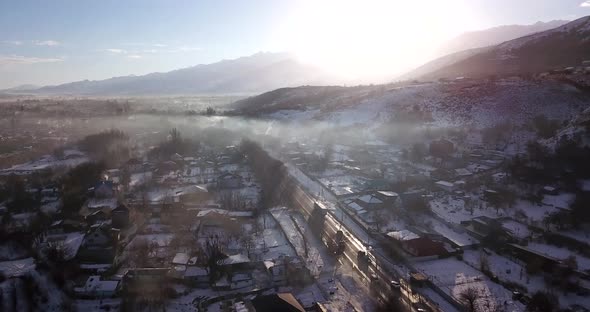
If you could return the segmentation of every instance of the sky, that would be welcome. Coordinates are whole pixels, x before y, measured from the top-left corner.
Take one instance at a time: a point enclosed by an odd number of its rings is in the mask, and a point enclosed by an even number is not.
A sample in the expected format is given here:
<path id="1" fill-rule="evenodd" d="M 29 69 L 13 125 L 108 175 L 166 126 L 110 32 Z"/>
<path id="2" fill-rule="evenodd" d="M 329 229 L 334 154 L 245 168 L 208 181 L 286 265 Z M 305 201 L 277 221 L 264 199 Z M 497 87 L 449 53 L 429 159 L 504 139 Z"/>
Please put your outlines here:
<path id="1" fill-rule="evenodd" d="M 437 46 L 463 32 L 510 24 L 527 24 L 558 19 L 572 20 L 590 14 L 590 1 L 578 0 L 369 0 L 362 1 L 344 0 L 218 0 L 188 1 L 166 0 L 48 0 L 0 0 L 0 89 L 27 84 L 50 85 L 86 79 L 93 80 L 121 76 L 161 72 L 264 52 L 293 52 L 301 61 L 321 66 L 340 75 L 375 77 L 407 70 L 431 59 Z"/>

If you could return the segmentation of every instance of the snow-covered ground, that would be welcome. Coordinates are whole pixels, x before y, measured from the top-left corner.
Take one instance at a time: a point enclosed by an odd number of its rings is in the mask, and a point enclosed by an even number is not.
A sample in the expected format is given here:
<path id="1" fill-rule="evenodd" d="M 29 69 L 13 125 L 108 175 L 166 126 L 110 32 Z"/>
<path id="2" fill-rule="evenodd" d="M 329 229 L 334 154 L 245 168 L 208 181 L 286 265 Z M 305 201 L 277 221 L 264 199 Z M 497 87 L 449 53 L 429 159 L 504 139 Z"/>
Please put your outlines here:
<path id="1" fill-rule="evenodd" d="M 33 258 L 29 257 L 30 258 L 26 258 L 18 260 L 6 261 L 0 262 L 0 272 L 4 276 L 9 278 L 12 277 L 17 277 L 22 276 L 27 273 L 35 269 L 36 266 Z"/>
<path id="2" fill-rule="evenodd" d="M 512 292 L 506 289 L 502 286 L 493 282 L 480 272 L 467 264 L 454 258 L 446 258 L 432 261 L 416 262 L 415 267 L 422 272 L 438 287 L 449 295 L 459 300 L 464 292 L 469 288 L 476 289 L 479 293 L 480 299 L 476 302 L 482 311 L 488 311 L 497 305 L 505 305 L 511 311 L 524 311 L 524 306 L 519 302 L 512 301 Z"/>
<path id="3" fill-rule="evenodd" d="M 480 250 L 466 250 L 463 255 L 464 261 L 475 268 L 479 268 L 483 257 L 488 264 L 489 269 L 494 275 L 498 276 L 499 280 L 515 283 L 527 289 L 529 295 L 538 291 L 543 291 L 552 286 L 546 284 L 543 276 L 539 274 L 535 275 L 530 275 L 526 273 L 526 264 L 520 264 L 516 261 L 510 259 L 490 251 L 484 253 Z M 562 306 L 568 306 L 574 304 L 579 304 L 583 306 L 590 306 L 590 298 L 576 295 L 571 293 L 566 295 L 562 292 L 554 292 L 559 297 L 559 301 Z"/>
<path id="4" fill-rule="evenodd" d="M 293 221 L 290 216 L 291 212 L 286 208 L 282 207 L 282 208 L 277 207 L 270 210 L 270 212 L 274 219 L 279 223 L 281 228 L 287 237 L 288 241 L 293 245 L 297 254 L 298 255 L 303 258 L 307 258 L 308 252 L 306 246 L 306 242 L 304 238 L 298 230 L 296 225 Z"/>
<path id="5" fill-rule="evenodd" d="M 503 121 L 510 121 L 514 124 L 522 124 L 528 122 L 536 115 L 541 113 L 556 119 L 566 119 L 578 112 L 579 107 L 584 106 L 584 100 L 579 97 L 579 91 L 563 83 L 549 80 L 541 82 L 521 79 L 501 79 L 493 83 L 453 83 L 449 84 L 429 83 L 392 88 L 387 90 L 371 90 L 371 87 L 342 89 L 340 92 L 319 101 L 308 99 L 315 94 L 305 87 L 286 90 L 286 94 L 274 103 L 262 103 L 267 113 L 266 117 L 283 122 L 303 123 L 311 121 L 324 122 L 339 126 L 350 126 L 358 123 L 373 128 L 381 124 L 385 124 L 402 112 L 409 112 L 415 107 L 431 113 L 434 120 L 430 124 L 439 127 L 469 125 L 476 119 L 478 127 L 487 127 L 498 123 L 498 114 L 504 116 Z M 289 108 L 283 110 L 280 104 L 282 100 L 304 102 L 297 110 Z M 516 152 L 517 146 L 511 146 L 512 152 Z"/>
<path id="6" fill-rule="evenodd" d="M 455 224 L 459 224 L 463 221 L 468 221 L 479 216 L 486 216 L 494 218 L 502 216 L 506 216 L 501 209 L 499 215 L 494 208 L 485 208 L 485 201 L 483 204 L 482 209 L 475 205 L 472 211 L 466 209 L 464 200 L 455 198 L 451 196 L 444 196 L 442 197 L 437 197 L 430 201 L 430 206 L 433 212 L 446 221 Z"/>
<path id="7" fill-rule="evenodd" d="M 433 218 L 427 218 L 425 222 L 428 226 L 428 228 L 432 230 L 450 240 L 454 243 L 461 247 L 466 247 L 474 245 L 479 244 L 479 241 L 471 236 L 464 230 L 457 226 L 453 228 L 442 222 Z"/>
<path id="8" fill-rule="evenodd" d="M 590 270 L 590 258 L 585 257 L 565 248 L 559 247 L 553 245 L 536 242 L 531 242 L 526 246 L 527 248 L 556 259 L 564 260 L 573 255 L 576 258 L 578 269 L 583 271 Z"/>
<path id="9" fill-rule="evenodd" d="M 0 261 L 14 260 L 26 258 L 28 254 L 28 251 L 14 242 L 3 242 L 0 246 Z"/>
<path id="10" fill-rule="evenodd" d="M 9 174 L 13 173 L 18 174 L 28 174 L 33 172 L 42 170 L 47 169 L 52 169 L 60 167 L 67 168 L 72 168 L 89 161 L 89 158 L 85 156 L 77 156 L 72 158 L 64 159 L 59 159 L 52 155 L 46 155 L 37 160 L 21 164 L 15 165 L 10 168 L 0 170 L 0 174 Z"/>

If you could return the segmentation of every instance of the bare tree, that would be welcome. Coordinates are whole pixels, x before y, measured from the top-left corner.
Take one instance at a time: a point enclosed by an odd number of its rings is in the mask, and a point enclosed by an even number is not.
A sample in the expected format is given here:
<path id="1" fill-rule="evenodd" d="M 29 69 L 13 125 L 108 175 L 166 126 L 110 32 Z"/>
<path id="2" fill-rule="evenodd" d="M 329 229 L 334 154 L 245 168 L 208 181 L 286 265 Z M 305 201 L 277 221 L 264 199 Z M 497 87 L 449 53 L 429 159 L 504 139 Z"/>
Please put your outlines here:
<path id="1" fill-rule="evenodd" d="M 47 260 L 54 264 L 60 264 L 64 263 L 67 259 L 70 252 L 70 248 L 61 242 L 49 242 L 44 251 Z"/>
<path id="2" fill-rule="evenodd" d="M 131 174 L 127 167 L 124 167 L 121 172 L 121 183 L 125 189 L 126 190 L 128 189 L 131 181 Z"/>
<path id="3" fill-rule="evenodd" d="M 479 264 L 479 268 L 482 272 L 486 273 L 490 272 L 489 260 L 486 254 L 482 252 L 480 255 Z"/>
<path id="4" fill-rule="evenodd" d="M 477 312 L 477 307 L 476 303 L 480 298 L 481 297 L 480 293 L 478 289 L 473 287 L 468 287 L 468 288 L 462 291 L 459 295 L 459 299 L 464 305 L 468 312 Z"/>
<path id="5" fill-rule="evenodd" d="M 217 276 L 220 273 L 219 268 L 218 261 L 223 259 L 227 256 L 224 253 L 225 246 L 224 242 L 217 236 L 212 236 L 207 239 L 203 249 L 206 263 L 209 270 L 209 275 L 211 280 L 215 280 Z"/>
<path id="6" fill-rule="evenodd" d="M 403 312 L 408 311 L 408 309 L 404 307 L 400 300 L 400 297 L 390 294 L 387 298 L 386 300 L 380 301 L 376 308 L 376 312 Z"/>
<path id="7" fill-rule="evenodd" d="M 388 225 L 390 220 L 390 216 L 387 212 L 382 209 L 375 211 L 373 217 L 374 217 L 375 225 L 377 232 L 381 233 L 384 228 L 384 227 Z"/>
<path id="8" fill-rule="evenodd" d="M 150 254 L 150 245 L 146 238 L 136 238 L 132 247 L 129 252 L 131 252 L 130 257 L 131 266 L 136 267 L 147 267 L 148 261 Z"/>
<path id="9" fill-rule="evenodd" d="M 243 210 L 246 206 L 246 201 L 244 197 L 241 192 L 237 191 L 230 191 L 228 192 L 221 192 L 219 195 L 219 202 L 221 203 L 222 207 L 228 210 Z"/>
<path id="10" fill-rule="evenodd" d="M 568 268 L 569 269 L 573 271 L 578 269 L 578 264 L 577 259 L 575 255 L 570 255 L 570 256 L 563 260 L 563 262 Z"/>

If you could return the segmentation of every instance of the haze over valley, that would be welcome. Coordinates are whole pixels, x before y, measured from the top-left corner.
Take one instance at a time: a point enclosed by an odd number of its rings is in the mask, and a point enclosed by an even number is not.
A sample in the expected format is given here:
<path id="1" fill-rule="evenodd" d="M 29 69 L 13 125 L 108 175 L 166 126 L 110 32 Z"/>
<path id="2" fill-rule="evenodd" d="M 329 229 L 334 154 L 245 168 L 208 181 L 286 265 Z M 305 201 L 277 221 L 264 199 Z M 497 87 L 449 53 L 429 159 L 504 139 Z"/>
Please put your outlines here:
<path id="1" fill-rule="evenodd" d="M 398 311 L 411 312 L 590 311 L 590 15 L 590 2 L 581 0 L 391 1 L 168 1 L 36 2 L 0 3 L 0 311 Z"/>

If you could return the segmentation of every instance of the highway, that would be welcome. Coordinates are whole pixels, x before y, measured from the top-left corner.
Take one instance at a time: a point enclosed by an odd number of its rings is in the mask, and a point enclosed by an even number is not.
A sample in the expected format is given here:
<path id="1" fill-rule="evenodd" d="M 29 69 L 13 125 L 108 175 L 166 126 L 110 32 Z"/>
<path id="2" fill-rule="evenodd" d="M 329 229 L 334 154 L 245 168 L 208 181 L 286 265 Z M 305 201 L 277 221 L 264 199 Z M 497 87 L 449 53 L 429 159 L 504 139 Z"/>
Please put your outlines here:
<path id="1" fill-rule="evenodd" d="M 379 300 L 386 300 L 393 290 L 388 283 L 393 280 L 400 281 L 402 287 L 398 293 L 402 298 L 402 302 L 407 306 L 409 311 L 414 311 L 413 303 L 418 301 L 425 302 L 417 296 L 412 295 L 409 284 L 395 272 L 391 272 L 392 263 L 379 251 L 367 248 L 360 238 L 353 234 L 349 229 L 336 219 L 334 210 L 330 210 L 330 213 L 326 214 L 322 230 L 322 239 L 326 241 L 334 238 L 339 230 L 343 232 L 346 244 L 343 254 L 340 255 L 341 259 L 348 261 L 358 274 L 366 283 L 370 284 L 370 288 Z M 289 182 L 285 183 L 285 187 L 289 187 L 292 195 L 292 204 L 304 214 L 307 218 L 311 218 L 316 200 L 305 192 L 294 178 L 291 177 Z M 364 252 L 369 256 L 369 261 L 359 261 L 358 254 L 359 250 Z M 383 263 L 387 263 L 388 269 L 383 268 Z M 372 280 L 370 276 L 377 276 L 376 280 Z M 436 311 L 435 307 L 431 305 L 431 311 Z"/>
<path id="2" fill-rule="evenodd" d="M 411 269 L 411 265 L 404 263 L 394 263 L 385 252 L 381 240 L 374 237 L 350 218 L 338 204 L 337 198 L 321 184 L 310 178 L 298 168 L 286 162 L 276 153 L 269 149 L 265 150 L 271 158 L 280 159 L 288 173 L 280 184 L 279 192 L 283 199 L 289 199 L 292 208 L 299 209 L 308 220 L 313 222 L 312 218 L 315 202 L 327 204 L 330 208 L 325 216 L 322 231 L 322 238 L 333 238 L 338 230 L 342 231 L 346 240 L 346 247 L 341 258 L 347 260 L 363 280 L 370 283 L 378 300 L 385 300 L 391 293 L 390 281 L 399 281 L 402 287 L 398 293 L 403 304 L 411 311 L 418 311 L 417 306 L 421 307 L 420 311 L 442 311 L 438 306 L 426 297 L 420 294 L 421 288 L 412 289 L 409 282 L 409 273 Z M 369 257 L 369 266 L 360 264 L 356 256 L 359 251 L 365 252 Z M 377 276 L 377 282 L 371 282 L 370 276 Z M 445 302 L 445 306 L 454 306 L 454 303 Z M 455 308 L 450 311 L 457 311 Z M 366 240 L 367 244 L 362 243 Z M 437 298 L 441 300 L 447 299 Z"/>

